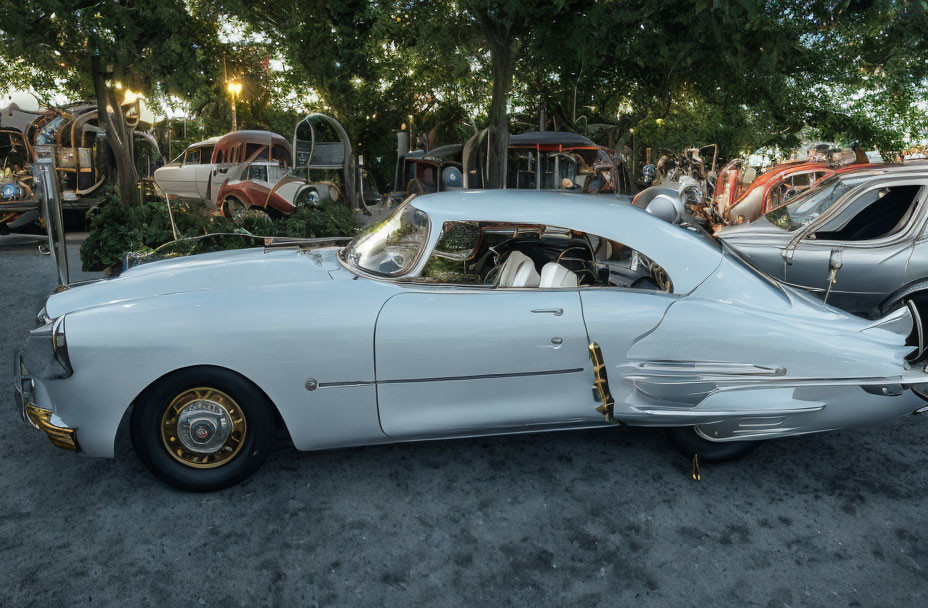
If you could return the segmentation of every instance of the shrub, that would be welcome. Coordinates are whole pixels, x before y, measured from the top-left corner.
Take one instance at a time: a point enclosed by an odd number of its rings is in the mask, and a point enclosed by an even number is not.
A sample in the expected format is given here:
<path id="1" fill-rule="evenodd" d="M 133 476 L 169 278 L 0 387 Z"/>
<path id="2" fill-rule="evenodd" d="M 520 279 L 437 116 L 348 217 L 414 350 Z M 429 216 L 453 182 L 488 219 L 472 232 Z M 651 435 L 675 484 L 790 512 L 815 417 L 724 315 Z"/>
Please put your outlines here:
<path id="1" fill-rule="evenodd" d="M 318 238 L 336 236 L 353 236 L 357 231 L 357 224 L 352 211 L 343 204 L 328 203 L 320 206 L 299 209 L 290 216 L 274 220 L 263 214 L 248 214 L 234 222 L 228 218 L 207 216 L 197 211 L 174 208 L 174 216 L 179 238 L 214 234 L 214 237 L 178 242 L 166 248 L 165 254 L 170 256 L 189 255 L 211 251 L 249 247 L 263 244 L 261 236 L 282 236 L 298 238 Z M 166 204 L 163 200 L 152 200 L 133 207 L 125 207 L 114 192 L 109 192 L 94 211 L 90 224 L 90 232 L 80 249 L 83 269 L 87 271 L 100 270 L 120 264 L 127 252 L 149 252 L 174 240 Z M 246 236 L 222 236 L 234 232 Z"/>

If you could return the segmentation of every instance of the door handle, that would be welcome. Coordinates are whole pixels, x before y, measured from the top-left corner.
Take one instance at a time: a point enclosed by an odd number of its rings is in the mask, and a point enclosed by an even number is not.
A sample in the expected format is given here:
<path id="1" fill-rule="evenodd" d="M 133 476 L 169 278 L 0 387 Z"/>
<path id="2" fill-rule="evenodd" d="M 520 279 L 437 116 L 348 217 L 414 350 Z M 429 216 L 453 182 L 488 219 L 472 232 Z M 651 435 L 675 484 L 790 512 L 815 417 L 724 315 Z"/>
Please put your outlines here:
<path id="1" fill-rule="evenodd" d="M 549 313 L 555 316 L 562 316 L 564 312 L 562 308 L 546 308 L 544 309 L 534 309 L 530 312 L 535 313 Z"/>

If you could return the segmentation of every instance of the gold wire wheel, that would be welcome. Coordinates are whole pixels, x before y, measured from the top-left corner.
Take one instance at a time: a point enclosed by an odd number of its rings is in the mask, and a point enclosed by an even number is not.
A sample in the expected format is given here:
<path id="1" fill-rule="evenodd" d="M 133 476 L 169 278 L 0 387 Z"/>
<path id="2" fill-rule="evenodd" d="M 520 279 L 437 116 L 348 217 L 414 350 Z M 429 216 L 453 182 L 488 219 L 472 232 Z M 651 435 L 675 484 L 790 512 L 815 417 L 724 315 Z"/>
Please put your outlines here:
<path id="1" fill-rule="evenodd" d="M 222 391 L 208 387 L 201 387 L 183 391 L 173 399 L 164 412 L 161 422 L 161 435 L 165 447 L 174 459 L 187 466 L 194 468 L 215 468 L 228 462 L 236 456 L 242 447 L 247 431 L 245 416 L 236 401 Z"/>

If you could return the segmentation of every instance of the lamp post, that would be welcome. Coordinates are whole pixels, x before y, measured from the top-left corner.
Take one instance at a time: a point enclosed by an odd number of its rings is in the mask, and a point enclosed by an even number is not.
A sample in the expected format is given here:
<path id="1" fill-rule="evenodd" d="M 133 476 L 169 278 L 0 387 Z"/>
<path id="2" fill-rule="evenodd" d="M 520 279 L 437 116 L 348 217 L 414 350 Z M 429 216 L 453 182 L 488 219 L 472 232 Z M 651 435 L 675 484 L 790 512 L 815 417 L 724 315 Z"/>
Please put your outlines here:
<path id="1" fill-rule="evenodd" d="M 632 173 L 632 177 L 633 183 L 636 179 L 636 166 L 637 164 L 636 151 L 635 128 L 630 128 L 629 130 L 632 137 L 632 168 L 631 166 Z"/>
<path id="2" fill-rule="evenodd" d="M 242 83 L 234 79 L 227 82 L 227 90 L 231 97 L 232 127 L 232 131 L 237 131 L 236 99 L 242 91 Z"/>

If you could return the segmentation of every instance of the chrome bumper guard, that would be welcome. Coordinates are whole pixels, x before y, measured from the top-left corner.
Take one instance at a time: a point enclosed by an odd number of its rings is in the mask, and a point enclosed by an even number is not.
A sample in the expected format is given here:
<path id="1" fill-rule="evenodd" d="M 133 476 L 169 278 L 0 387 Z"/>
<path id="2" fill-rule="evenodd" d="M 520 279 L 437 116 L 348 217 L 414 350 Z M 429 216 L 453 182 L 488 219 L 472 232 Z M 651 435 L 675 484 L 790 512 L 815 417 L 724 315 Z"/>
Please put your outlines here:
<path id="1" fill-rule="evenodd" d="M 33 403 L 35 383 L 32 377 L 28 373 L 23 362 L 22 349 L 17 349 L 14 353 L 14 399 L 23 421 L 46 434 L 54 446 L 67 450 L 78 451 L 79 447 L 76 437 L 76 429 L 58 426 L 51 422 L 52 411 L 38 406 Z"/>

